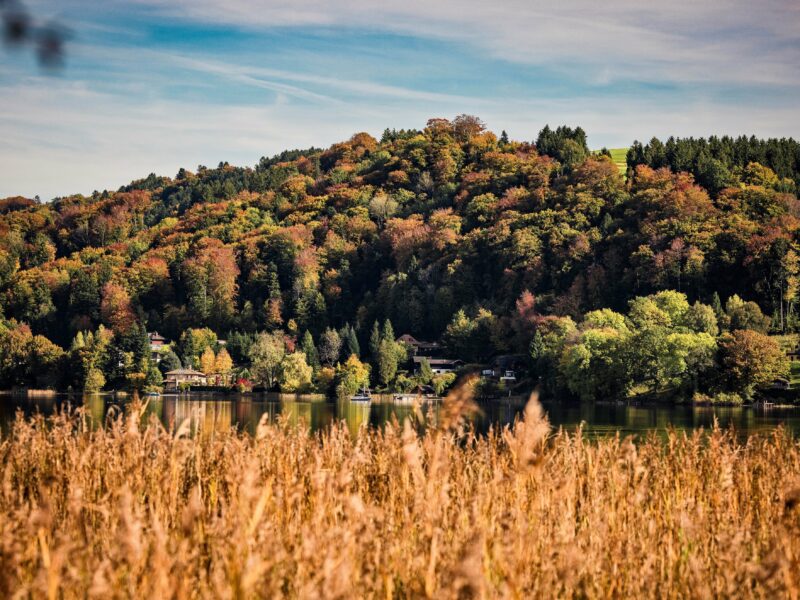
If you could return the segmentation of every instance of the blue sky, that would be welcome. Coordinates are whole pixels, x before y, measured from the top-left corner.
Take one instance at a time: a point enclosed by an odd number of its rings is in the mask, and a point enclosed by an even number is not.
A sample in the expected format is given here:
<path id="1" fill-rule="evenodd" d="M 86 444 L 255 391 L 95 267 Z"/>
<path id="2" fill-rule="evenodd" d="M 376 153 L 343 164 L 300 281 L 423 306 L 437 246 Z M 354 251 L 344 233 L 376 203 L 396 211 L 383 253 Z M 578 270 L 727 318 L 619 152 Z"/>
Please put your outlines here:
<path id="1" fill-rule="evenodd" d="M 362 130 L 378 136 L 385 127 L 423 127 L 429 117 L 478 114 L 495 131 L 506 129 L 512 138 L 532 140 L 544 124 L 583 125 L 593 148 L 627 146 L 632 140 L 671 135 L 747 134 L 800 137 L 800 4 L 794 0 L 716 0 L 646 3 L 629 1 L 441 0 L 326 1 L 318 0 L 105 0 L 28 0 L 27 5 L 36 18 L 56 20 L 71 30 L 65 68 L 55 75 L 41 72 L 30 53 L 0 49 L 0 197 L 18 194 L 51 197 L 119 186 L 151 172 L 172 175 L 180 168 L 225 161 L 246 166 L 287 148 L 329 145 Z"/>

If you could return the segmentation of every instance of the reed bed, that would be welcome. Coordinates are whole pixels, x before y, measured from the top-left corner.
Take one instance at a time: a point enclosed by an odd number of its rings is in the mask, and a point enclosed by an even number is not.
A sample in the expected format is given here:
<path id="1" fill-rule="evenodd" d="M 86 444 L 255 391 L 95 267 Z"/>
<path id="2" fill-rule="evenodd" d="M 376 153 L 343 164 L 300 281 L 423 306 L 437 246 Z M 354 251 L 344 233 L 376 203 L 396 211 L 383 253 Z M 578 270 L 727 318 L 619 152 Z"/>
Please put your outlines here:
<path id="1" fill-rule="evenodd" d="M 0 443 L 0 597 L 197 598 L 419 598 L 494 597 L 527 598 L 799 597 L 800 570 L 800 444 L 782 430 L 743 441 L 720 429 L 689 436 L 671 432 L 664 438 L 587 440 L 582 435 L 551 431 L 535 399 L 515 427 L 478 436 L 465 427 L 462 415 L 472 407 L 462 388 L 446 400 L 438 426 L 419 434 L 410 423 L 349 434 L 344 424 L 314 435 L 285 422 L 261 424 L 255 437 L 233 431 L 190 434 L 187 422 L 170 431 L 154 420 L 143 423 L 136 409 L 94 429 L 79 411 L 28 420 L 19 417 Z"/>

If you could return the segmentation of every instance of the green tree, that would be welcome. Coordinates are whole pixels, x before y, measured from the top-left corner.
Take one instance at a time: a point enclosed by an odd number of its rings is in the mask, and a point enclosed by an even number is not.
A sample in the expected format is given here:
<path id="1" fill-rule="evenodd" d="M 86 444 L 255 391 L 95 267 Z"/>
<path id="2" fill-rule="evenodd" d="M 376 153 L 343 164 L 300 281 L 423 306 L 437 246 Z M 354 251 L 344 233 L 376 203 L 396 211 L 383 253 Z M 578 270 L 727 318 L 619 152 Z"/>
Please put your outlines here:
<path id="1" fill-rule="evenodd" d="M 380 329 L 377 321 L 374 321 L 369 340 L 369 345 L 370 355 L 373 361 L 373 362 L 377 361 L 381 339 Z"/>
<path id="2" fill-rule="evenodd" d="M 161 360 L 158 365 L 161 372 L 165 374 L 170 371 L 175 370 L 182 368 L 182 365 L 180 359 L 174 351 L 170 350 L 163 355 Z"/>
<path id="3" fill-rule="evenodd" d="M 405 347 L 401 344 L 394 341 L 383 339 L 380 343 L 377 360 L 379 380 L 385 387 L 392 383 L 397 373 L 399 361 L 405 359 Z"/>
<path id="4" fill-rule="evenodd" d="M 432 378 L 431 383 L 437 396 L 441 396 L 445 390 L 453 384 L 456 378 L 456 374 L 451 372 L 449 373 L 444 373 L 436 375 Z"/>
<path id="5" fill-rule="evenodd" d="M 86 375 L 83 388 L 84 392 L 93 393 L 101 391 L 105 385 L 106 381 L 102 372 L 99 368 L 91 367 Z"/>
<path id="6" fill-rule="evenodd" d="M 313 337 L 310 331 L 306 330 L 301 340 L 300 349 L 305 355 L 309 365 L 310 365 L 315 372 L 319 369 L 320 363 Z"/>
<path id="7" fill-rule="evenodd" d="M 381 339 L 394 342 L 395 340 L 395 335 L 393 327 L 391 322 L 388 318 L 384 322 L 381 333 Z"/>
<path id="8" fill-rule="evenodd" d="M 281 362 L 278 381 L 282 392 L 299 393 L 310 391 L 313 373 L 312 367 L 307 363 L 306 356 L 303 352 L 295 352 L 284 356 Z"/>
<path id="9" fill-rule="evenodd" d="M 163 377 L 161 372 L 154 364 L 149 364 L 146 372 L 145 385 L 145 391 L 159 391 L 163 386 Z"/>
<path id="10" fill-rule="evenodd" d="M 340 335 L 344 348 L 345 355 L 355 355 L 360 358 L 360 347 L 354 328 L 348 324 L 344 327 L 343 331 Z"/>
<path id="11" fill-rule="evenodd" d="M 725 307 L 725 322 L 728 330 L 733 331 L 740 329 L 749 329 L 763 333 L 767 332 L 770 322 L 770 318 L 764 315 L 756 302 L 742 300 L 738 295 L 733 295 L 727 301 Z"/>
<path id="12" fill-rule="evenodd" d="M 423 357 L 420 363 L 418 378 L 419 382 L 424 385 L 429 384 L 433 380 L 434 374 L 430 365 L 429 361 Z"/>
<path id="13" fill-rule="evenodd" d="M 712 302 L 711 306 L 717 318 L 718 325 L 725 314 L 719 294 L 715 291 L 712 298 Z"/>
<path id="14" fill-rule="evenodd" d="M 565 346 L 560 361 L 559 370 L 569 390 L 584 400 L 605 399 L 625 397 L 631 385 L 626 353 L 627 345 L 630 334 L 626 329 L 616 329 L 605 327 L 598 329 L 591 328 L 584 330 L 575 341 Z"/>
<path id="15" fill-rule="evenodd" d="M 272 389 L 276 384 L 282 362 L 285 355 L 285 342 L 282 333 L 277 332 L 259 334 L 249 350 L 249 356 L 251 363 L 251 373 L 255 381 L 264 383 L 268 389 Z"/>
<path id="16" fill-rule="evenodd" d="M 191 328 L 184 331 L 181 335 L 178 345 L 182 362 L 188 368 L 198 368 L 200 365 L 200 357 L 206 348 L 216 349 L 217 343 L 217 336 L 210 328 Z"/>

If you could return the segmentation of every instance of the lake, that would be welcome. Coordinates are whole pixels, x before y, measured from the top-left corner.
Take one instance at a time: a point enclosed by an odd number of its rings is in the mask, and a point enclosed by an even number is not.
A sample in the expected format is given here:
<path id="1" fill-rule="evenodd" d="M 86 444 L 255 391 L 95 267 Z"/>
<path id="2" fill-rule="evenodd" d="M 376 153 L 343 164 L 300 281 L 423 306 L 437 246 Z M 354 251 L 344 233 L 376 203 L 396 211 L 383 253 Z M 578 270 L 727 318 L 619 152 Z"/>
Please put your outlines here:
<path id="1" fill-rule="evenodd" d="M 283 401 L 247 396 L 217 396 L 206 394 L 194 394 L 190 396 L 167 395 L 148 399 L 147 413 L 156 416 L 164 425 L 179 424 L 189 417 L 193 430 L 210 431 L 233 427 L 252 433 L 264 413 L 272 422 L 283 416 L 293 424 L 307 426 L 316 432 L 341 419 L 354 435 L 363 424 L 379 426 L 394 418 L 401 422 L 414 412 L 412 406 L 389 403 L 376 403 Z M 610 434 L 645 434 L 652 431 L 664 432 L 668 427 L 690 431 L 701 427 L 709 429 L 716 418 L 722 427 L 732 426 L 741 436 L 770 430 L 781 424 L 796 435 L 800 435 L 800 407 L 706 407 L 679 405 L 651 405 L 583 404 L 542 402 L 553 426 L 573 430 L 582 425 L 585 433 L 592 437 Z M 82 397 L 61 395 L 48 398 L 29 398 L 14 396 L 0 396 L 0 425 L 5 431 L 19 409 L 28 416 L 36 413 L 51 414 L 61 406 L 83 404 L 94 423 L 104 423 L 107 416 L 117 414 L 127 401 L 105 394 Z M 481 405 L 483 413 L 473 419 L 478 430 L 486 431 L 491 424 L 502 425 L 512 423 L 522 409 L 518 407 L 493 403 Z M 438 412 L 439 404 L 434 402 L 431 406 L 434 419 Z M 423 405 L 423 412 L 428 413 L 428 407 Z"/>

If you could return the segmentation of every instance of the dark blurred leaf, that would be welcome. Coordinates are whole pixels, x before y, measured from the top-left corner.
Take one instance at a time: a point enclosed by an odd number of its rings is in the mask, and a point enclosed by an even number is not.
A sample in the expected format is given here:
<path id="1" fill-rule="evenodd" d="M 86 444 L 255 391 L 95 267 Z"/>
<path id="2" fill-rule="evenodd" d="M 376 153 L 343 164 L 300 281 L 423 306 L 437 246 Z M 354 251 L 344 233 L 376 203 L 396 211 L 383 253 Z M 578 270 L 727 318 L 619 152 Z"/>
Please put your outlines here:
<path id="1" fill-rule="evenodd" d="M 37 52 L 41 65 L 52 68 L 63 66 L 63 57 L 64 35 L 59 31 L 53 28 L 46 28 L 37 35 Z"/>
<path id="2" fill-rule="evenodd" d="M 27 13 L 22 10 L 18 7 L 8 8 L 3 16 L 3 34 L 5 43 L 14 46 L 20 45 L 25 42 L 29 35 L 31 26 L 30 18 Z"/>
<path id="3" fill-rule="evenodd" d="M 7 47 L 19 47 L 28 43 L 33 44 L 41 66 L 52 69 L 63 66 L 64 52 L 64 46 L 67 36 L 65 30 L 55 22 L 44 26 L 36 24 L 20 0 L 0 0 L 0 13 L 2 13 L 3 31 L 3 39 Z"/>

